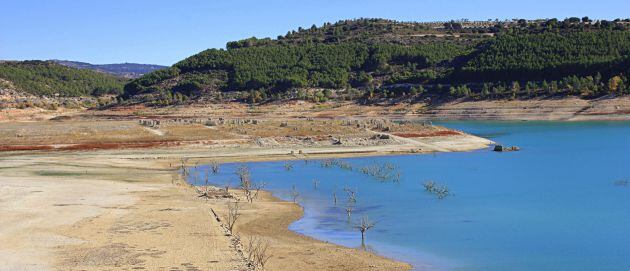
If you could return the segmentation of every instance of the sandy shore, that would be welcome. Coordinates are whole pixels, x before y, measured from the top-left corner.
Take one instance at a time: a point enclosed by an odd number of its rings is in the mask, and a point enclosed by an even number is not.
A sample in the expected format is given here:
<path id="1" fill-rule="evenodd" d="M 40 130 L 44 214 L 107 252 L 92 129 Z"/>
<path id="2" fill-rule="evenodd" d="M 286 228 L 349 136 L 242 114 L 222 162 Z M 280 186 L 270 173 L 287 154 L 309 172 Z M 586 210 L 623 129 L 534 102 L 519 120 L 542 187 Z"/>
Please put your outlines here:
<path id="1" fill-rule="evenodd" d="M 195 147 L 134 150 L 115 150 L 68 152 L 33 152 L 3 153 L 0 157 L 0 217 L 4 218 L 0 230 L 0 266 L 12 270 L 249 270 L 248 262 L 243 258 L 240 246 L 213 215 L 213 211 L 221 218 L 225 213 L 226 199 L 198 199 L 196 191 L 181 181 L 177 169 L 182 157 L 190 158 L 190 163 L 202 163 L 209 160 L 232 161 L 243 161 L 340 156 L 382 155 L 400 153 L 443 151 L 462 151 L 483 148 L 492 142 L 470 135 L 458 135 L 437 140 L 425 139 L 421 140 L 409 139 L 398 145 L 355 147 L 338 147 L 304 148 L 300 157 L 291 154 L 292 149 L 238 148 L 211 148 Z M 407 270 L 409 265 L 365 252 L 318 241 L 289 231 L 287 226 L 303 215 L 300 206 L 280 201 L 265 194 L 254 203 L 243 205 L 244 214 L 237 224 L 235 231 L 242 240 L 255 235 L 270 240 L 272 257 L 267 265 L 267 270 Z"/>
<path id="2" fill-rule="evenodd" d="M 216 220 L 211 220 L 209 207 L 196 199 L 193 192 L 172 181 L 177 179 L 177 171 L 158 165 L 153 161 L 141 161 L 110 157 L 106 154 L 86 153 L 41 154 L 3 157 L 1 171 L 0 214 L 6 222 L 0 228 L 0 265 L 10 270 L 129 270 L 133 269 L 158 270 L 189 269 L 193 267 L 203 270 L 243 270 L 246 266 L 231 247 L 231 241 L 224 233 Z"/>

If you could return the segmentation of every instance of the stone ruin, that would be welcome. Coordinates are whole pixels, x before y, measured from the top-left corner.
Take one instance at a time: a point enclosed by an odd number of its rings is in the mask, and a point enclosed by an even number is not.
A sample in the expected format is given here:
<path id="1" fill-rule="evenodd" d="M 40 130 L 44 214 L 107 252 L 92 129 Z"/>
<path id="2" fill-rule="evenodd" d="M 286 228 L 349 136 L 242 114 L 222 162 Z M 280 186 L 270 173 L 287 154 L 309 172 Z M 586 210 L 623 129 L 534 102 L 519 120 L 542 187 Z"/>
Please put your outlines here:
<path id="1" fill-rule="evenodd" d="M 367 119 L 363 120 L 355 119 L 348 120 L 342 120 L 342 126 L 354 126 L 358 128 L 372 128 L 383 131 L 387 131 L 391 130 L 391 126 L 395 124 L 402 125 L 412 124 L 415 122 L 408 120 L 403 120 L 396 123 L 391 121 L 387 119 Z M 425 126 L 432 126 L 432 122 L 427 120 L 426 120 L 419 124 Z"/>
<path id="2" fill-rule="evenodd" d="M 216 126 L 228 124 L 237 125 L 251 124 L 256 125 L 262 122 L 257 119 L 239 119 L 209 118 L 205 119 L 197 118 L 176 118 L 174 119 L 162 119 L 158 120 L 152 119 L 141 119 L 138 121 L 140 125 L 151 127 L 157 127 L 161 125 L 178 124 L 201 124 L 207 126 Z"/>

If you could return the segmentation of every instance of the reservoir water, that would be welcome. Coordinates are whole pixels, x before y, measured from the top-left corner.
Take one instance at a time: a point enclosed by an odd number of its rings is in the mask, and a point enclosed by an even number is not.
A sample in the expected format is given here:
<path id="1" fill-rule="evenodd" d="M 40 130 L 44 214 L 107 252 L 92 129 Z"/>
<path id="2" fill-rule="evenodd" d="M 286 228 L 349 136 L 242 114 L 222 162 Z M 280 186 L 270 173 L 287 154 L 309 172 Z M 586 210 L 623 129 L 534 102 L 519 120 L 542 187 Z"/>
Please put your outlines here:
<path id="1" fill-rule="evenodd" d="M 367 233 L 366 248 L 386 256 L 412 263 L 419 270 L 542 270 L 630 270 L 630 122 L 445 122 L 439 124 L 484 137 L 505 145 L 518 145 L 520 152 L 496 153 L 488 149 L 461 153 L 445 153 L 340 159 L 354 170 L 322 166 L 321 160 L 295 161 L 292 170 L 286 170 L 283 161 L 247 163 L 255 181 L 264 181 L 275 196 L 289 200 L 293 186 L 300 193 L 299 202 L 305 209 L 305 216 L 289 226 L 294 231 L 320 239 L 351 247 L 361 247 L 360 234 L 352 227 L 365 215 L 378 223 Z M 360 172 L 361 167 L 392 164 L 400 175 L 400 181 L 384 181 Z M 233 173 L 239 164 L 223 164 L 219 174 L 211 176 L 211 183 L 237 185 L 237 176 Z M 449 188 L 450 195 L 441 200 L 422 186 L 427 180 Z M 356 203 L 349 223 L 345 210 L 348 200 L 344 188 L 356 191 Z M 208 168 L 200 167 L 191 174 L 198 174 Z M 333 190 L 337 194 L 338 203 L 333 202 Z"/>

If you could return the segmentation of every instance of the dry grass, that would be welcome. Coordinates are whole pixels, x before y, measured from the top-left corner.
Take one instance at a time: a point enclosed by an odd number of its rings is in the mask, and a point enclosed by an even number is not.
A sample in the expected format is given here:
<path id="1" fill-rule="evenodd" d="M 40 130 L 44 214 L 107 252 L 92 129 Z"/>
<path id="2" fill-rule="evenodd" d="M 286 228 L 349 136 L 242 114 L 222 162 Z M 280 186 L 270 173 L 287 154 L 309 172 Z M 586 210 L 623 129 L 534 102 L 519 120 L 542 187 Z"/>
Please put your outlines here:
<path id="1" fill-rule="evenodd" d="M 240 138 L 236 135 L 232 134 L 227 131 L 220 129 L 212 129 L 204 125 L 200 124 L 191 124 L 187 125 L 166 125 L 158 129 L 164 132 L 164 137 L 169 140 L 184 140 L 188 141 L 201 140 L 215 140 L 236 139 Z"/>
<path id="2" fill-rule="evenodd" d="M 196 143 L 200 141 L 207 143 L 216 140 L 236 139 L 240 137 L 222 130 L 210 129 L 203 125 L 198 124 L 184 125 L 171 125 L 155 128 L 140 126 L 137 121 L 117 120 L 106 121 L 102 120 L 68 120 L 66 121 L 41 121 L 19 122 L 4 122 L 0 124 L 0 151 L 51 150 L 75 150 L 98 149 L 143 148 L 174 146 L 184 143 Z"/>
<path id="3" fill-rule="evenodd" d="M 311 121 L 304 119 L 293 120 L 279 121 L 274 120 L 270 121 L 266 121 L 260 124 L 230 125 L 226 125 L 224 129 L 232 133 L 257 137 L 276 137 L 283 136 L 304 137 L 308 136 L 313 137 L 318 137 L 332 135 L 360 134 L 364 131 L 350 126 L 342 126 L 340 121 L 328 120 L 313 120 Z M 280 125 L 284 122 L 286 122 L 286 126 Z"/>
<path id="4" fill-rule="evenodd" d="M 134 121 L 100 121 L 62 121 L 14 122 L 6 122 L 1 124 L 0 135 L 0 144 L 7 145 L 60 144 L 104 143 L 136 142 L 143 141 L 159 141 L 164 139 L 144 129 Z"/>

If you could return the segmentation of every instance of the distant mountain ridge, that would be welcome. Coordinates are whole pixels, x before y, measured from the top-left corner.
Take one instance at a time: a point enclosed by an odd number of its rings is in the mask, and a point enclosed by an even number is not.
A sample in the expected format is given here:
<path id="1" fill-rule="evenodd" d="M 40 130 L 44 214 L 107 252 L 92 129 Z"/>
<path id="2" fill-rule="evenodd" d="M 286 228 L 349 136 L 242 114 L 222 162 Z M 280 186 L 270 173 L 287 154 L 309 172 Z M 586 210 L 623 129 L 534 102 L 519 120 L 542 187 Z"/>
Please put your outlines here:
<path id="1" fill-rule="evenodd" d="M 168 68 L 165 66 L 150 64 L 125 63 L 115 64 L 92 64 L 84 62 L 73 61 L 65 60 L 49 60 L 61 65 L 79 69 L 87 69 L 109 74 L 120 77 L 133 79 L 138 78 L 148 73 L 162 69 Z"/>
<path id="2" fill-rule="evenodd" d="M 6 61 L 0 62 L 0 95 L 5 95 L 14 96 L 17 94 L 27 94 L 31 95 L 53 97 L 57 96 L 66 97 L 83 97 L 113 95 L 122 94 L 123 86 L 129 79 L 114 76 L 110 74 L 96 71 L 89 69 L 79 69 L 59 64 L 52 61 L 32 61 Z"/>

